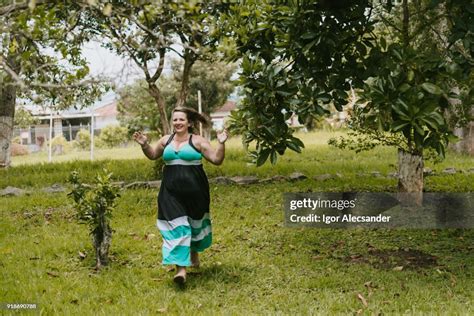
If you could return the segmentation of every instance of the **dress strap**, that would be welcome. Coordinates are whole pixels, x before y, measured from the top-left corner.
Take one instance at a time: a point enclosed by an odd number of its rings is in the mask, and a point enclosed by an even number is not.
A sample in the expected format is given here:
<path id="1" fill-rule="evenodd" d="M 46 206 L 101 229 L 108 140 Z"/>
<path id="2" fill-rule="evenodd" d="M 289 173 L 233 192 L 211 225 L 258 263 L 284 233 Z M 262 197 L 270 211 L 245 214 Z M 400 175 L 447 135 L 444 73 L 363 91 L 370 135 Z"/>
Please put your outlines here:
<path id="1" fill-rule="evenodd" d="M 173 139 L 175 135 L 175 133 L 172 133 L 168 139 L 165 145 L 165 147 L 169 145 Z"/>
<path id="2" fill-rule="evenodd" d="M 192 142 L 192 138 L 193 134 L 190 134 L 189 142 L 188 142 L 189 144 L 196 152 L 201 153 L 194 145 Z"/>

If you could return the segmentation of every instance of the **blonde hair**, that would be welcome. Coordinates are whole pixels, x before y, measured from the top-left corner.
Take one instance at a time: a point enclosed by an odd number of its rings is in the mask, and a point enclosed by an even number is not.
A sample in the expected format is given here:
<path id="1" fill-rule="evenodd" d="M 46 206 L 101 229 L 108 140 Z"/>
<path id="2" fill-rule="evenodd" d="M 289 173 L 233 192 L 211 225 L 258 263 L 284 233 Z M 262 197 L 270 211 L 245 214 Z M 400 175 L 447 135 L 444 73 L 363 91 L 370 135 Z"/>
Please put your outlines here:
<path id="1" fill-rule="evenodd" d="M 181 106 L 177 107 L 175 107 L 172 112 L 172 116 L 175 112 L 181 112 L 185 113 L 188 120 L 191 125 L 187 131 L 193 134 L 195 127 L 197 131 L 198 123 L 202 123 L 203 128 L 209 127 L 210 125 L 210 121 L 206 115 L 199 112 L 192 108 Z"/>

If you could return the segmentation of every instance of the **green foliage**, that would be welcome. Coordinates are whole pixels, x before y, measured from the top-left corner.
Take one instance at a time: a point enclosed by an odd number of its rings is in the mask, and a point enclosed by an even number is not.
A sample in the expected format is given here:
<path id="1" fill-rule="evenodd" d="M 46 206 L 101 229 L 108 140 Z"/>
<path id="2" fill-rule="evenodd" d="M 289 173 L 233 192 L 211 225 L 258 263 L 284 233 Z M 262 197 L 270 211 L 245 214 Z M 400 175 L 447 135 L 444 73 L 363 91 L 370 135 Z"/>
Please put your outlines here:
<path id="1" fill-rule="evenodd" d="M 96 182 L 93 186 L 82 183 L 77 171 L 72 172 L 68 181 L 72 184 L 72 191 L 68 194 L 73 200 L 77 209 L 77 217 L 80 222 L 88 225 L 92 235 L 104 228 L 100 226 L 102 218 L 110 219 L 115 202 L 115 199 L 119 197 L 118 188 L 111 185 L 110 181 L 111 181 L 112 174 L 104 170 L 102 175 L 98 174 L 96 178 Z"/>
<path id="2" fill-rule="evenodd" d="M 91 136 L 88 130 L 84 129 L 81 129 L 76 135 L 75 141 L 74 142 L 74 146 L 79 149 L 83 150 L 87 150 L 90 149 L 91 140 Z"/>
<path id="3" fill-rule="evenodd" d="M 473 81 L 472 74 L 474 64 L 466 65 L 466 58 L 463 63 L 457 52 L 458 48 L 453 47 L 445 40 L 453 30 L 446 27 L 449 23 L 449 17 L 442 16 L 443 4 L 431 2 L 407 7 L 394 7 L 391 14 L 381 11 L 378 16 L 383 17 L 377 27 L 386 27 L 390 18 L 390 26 L 397 25 L 392 32 L 385 35 L 393 43 L 388 46 L 383 35 L 377 38 L 368 60 L 381 71 L 366 81 L 355 109 L 352 126 L 358 133 L 365 133 L 376 140 L 381 140 L 376 135 L 386 135 L 390 139 L 399 139 L 399 143 L 388 140 L 385 142 L 411 153 L 421 155 L 425 149 L 435 150 L 442 159 L 445 155 L 445 149 L 450 141 L 455 139 L 451 133 L 453 127 L 467 123 L 472 102 L 466 98 L 461 102 L 461 92 L 470 91 Z M 432 31 L 433 24 L 438 28 L 438 35 Z M 408 16 L 406 20 L 401 19 L 402 12 Z M 461 71 L 460 62 L 466 67 Z"/>
<path id="4" fill-rule="evenodd" d="M 110 220 L 115 204 L 115 200 L 119 197 L 118 188 L 111 185 L 111 180 L 112 174 L 108 173 L 105 169 L 103 174 L 98 174 L 94 185 L 88 185 L 81 182 L 78 171 L 72 172 L 68 180 L 72 185 L 72 191 L 68 194 L 74 202 L 77 212 L 77 217 L 80 222 L 89 226 L 90 233 L 93 237 L 94 245 L 96 252 L 97 268 L 108 264 L 108 251 L 110 244 L 112 232 L 110 228 Z"/>
<path id="5" fill-rule="evenodd" d="M 108 147 L 110 148 L 118 146 L 128 141 L 129 137 L 128 136 L 128 131 L 126 127 L 124 127 L 116 125 L 109 125 L 102 129 L 99 138 L 101 142 L 102 142 L 104 147 Z"/>
<path id="6" fill-rule="evenodd" d="M 0 58 L 10 70 L 4 80 L 16 87 L 18 97 L 27 98 L 38 104 L 50 103 L 55 108 L 66 108 L 72 106 L 84 106 L 89 104 L 107 88 L 103 83 L 89 81 L 88 84 L 82 84 L 90 72 L 85 58 L 81 56 L 81 45 L 89 39 L 90 32 L 84 24 L 83 16 L 85 7 L 74 1 L 56 1 L 36 4 L 36 1 L 31 1 L 29 6 L 13 5 L 12 10 L 5 10 L 1 17 L 0 24 L 0 43 Z M 6 5 L 2 5 L 1 9 L 6 9 Z"/>
<path id="7" fill-rule="evenodd" d="M 383 143 L 393 143 L 393 139 L 400 139 L 398 146 L 414 153 L 420 153 L 425 149 L 434 149 L 442 157 L 454 126 L 464 125 L 470 121 L 474 94 L 472 45 L 472 3 L 462 0 L 445 2 L 435 1 L 410 2 L 404 15 L 402 4 L 362 1 L 342 2 L 291 2 L 279 5 L 266 1 L 248 1 L 244 4 L 232 5 L 220 21 L 227 39 L 235 38 L 236 50 L 231 58 L 242 58 L 241 83 L 245 96 L 238 113 L 234 113 L 232 127 L 243 134 L 245 143 L 255 142 L 257 150 L 251 153 L 260 165 L 270 156 L 276 162 L 276 153 L 283 154 L 286 148 L 297 150 L 302 147 L 291 137 L 293 131 L 287 127 L 285 121 L 295 113 L 302 124 L 311 117 L 324 115 L 332 105 L 339 111 L 348 101 L 347 92 L 352 88 L 360 92 L 360 101 L 355 110 L 356 121 L 351 124 L 360 133 L 368 132 L 368 141 L 373 135 L 375 143 L 384 135 L 388 137 Z"/>
<path id="8" fill-rule="evenodd" d="M 198 108 L 198 91 L 201 91 L 201 95 L 202 111 L 208 115 L 216 109 L 222 106 L 234 89 L 235 83 L 230 79 L 236 70 L 236 65 L 232 63 L 227 63 L 217 60 L 204 60 L 206 61 L 197 60 L 194 64 L 190 72 L 189 81 L 189 95 L 184 105 L 196 109 Z M 172 61 L 172 74 L 166 77 L 162 77 L 163 95 L 168 104 L 176 104 L 177 100 L 176 90 L 178 91 L 183 79 L 182 73 L 183 63 L 179 60 Z M 173 87 L 172 91 L 168 87 Z"/>
<path id="9" fill-rule="evenodd" d="M 53 138 L 51 143 L 52 147 L 52 151 L 56 154 L 60 155 L 68 153 L 72 148 L 72 147 L 71 143 L 67 141 L 65 137 L 62 135 L 58 135 Z"/>
<path id="10" fill-rule="evenodd" d="M 40 121 L 33 116 L 32 116 L 30 112 L 22 107 L 20 107 L 15 110 L 14 124 L 16 127 L 23 128 L 28 128 L 29 126 L 37 124 Z"/>
<path id="11" fill-rule="evenodd" d="M 303 146 L 302 142 L 292 136 L 293 130 L 289 129 L 286 122 L 295 113 L 302 124 L 311 118 L 327 114 L 330 105 L 340 110 L 347 102 L 347 91 L 353 86 L 360 86 L 370 73 L 363 61 L 371 44 L 372 23 L 368 14 L 369 1 L 353 1 L 341 7 L 327 2 L 294 2 L 275 4 L 269 1 L 250 1 L 243 4 L 232 5 L 226 14 L 222 15 L 221 23 L 228 36 L 235 39 L 237 49 L 231 59 L 242 57 L 242 71 L 240 81 L 245 97 L 240 106 L 241 114 L 234 113 L 233 126 L 242 132 L 246 143 L 256 142 L 256 151 L 251 153 L 259 165 L 264 163 L 269 156 L 272 163 L 276 162 L 277 154 L 283 155 L 287 148 L 299 152 Z"/>
<path id="12" fill-rule="evenodd" d="M 155 100 L 152 97 L 148 92 L 147 84 L 145 80 L 140 80 L 124 87 L 118 91 L 119 99 L 117 107 L 118 113 L 118 119 L 123 125 L 127 126 L 128 132 L 130 136 L 136 131 L 146 130 L 157 131 L 162 131 L 159 113 Z"/>

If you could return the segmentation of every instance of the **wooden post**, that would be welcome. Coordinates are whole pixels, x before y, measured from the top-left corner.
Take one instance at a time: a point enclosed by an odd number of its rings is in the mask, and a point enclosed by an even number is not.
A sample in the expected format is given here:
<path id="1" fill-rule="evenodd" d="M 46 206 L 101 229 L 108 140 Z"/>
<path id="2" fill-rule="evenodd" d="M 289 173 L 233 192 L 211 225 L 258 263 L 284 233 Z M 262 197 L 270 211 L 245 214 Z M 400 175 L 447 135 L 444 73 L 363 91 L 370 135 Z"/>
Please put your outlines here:
<path id="1" fill-rule="evenodd" d="M 91 137 L 90 150 L 90 160 L 93 161 L 94 159 L 94 111 L 92 107 L 91 112 L 91 125 L 90 123 L 91 128 L 90 133 Z"/>
<path id="2" fill-rule="evenodd" d="M 50 111 L 50 118 L 49 135 L 49 142 L 48 157 L 48 161 L 51 162 L 52 160 L 52 142 L 53 118 L 53 114 L 51 109 Z"/>
<path id="3" fill-rule="evenodd" d="M 202 112 L 201 97 L 201 92 L 202 91 L 198 90 L 198 111 L 201 115 Z M 200 136 L 202 136 L 203 135 L 202 130 L 202 123 L 199 123 L 199 128 Z"/>

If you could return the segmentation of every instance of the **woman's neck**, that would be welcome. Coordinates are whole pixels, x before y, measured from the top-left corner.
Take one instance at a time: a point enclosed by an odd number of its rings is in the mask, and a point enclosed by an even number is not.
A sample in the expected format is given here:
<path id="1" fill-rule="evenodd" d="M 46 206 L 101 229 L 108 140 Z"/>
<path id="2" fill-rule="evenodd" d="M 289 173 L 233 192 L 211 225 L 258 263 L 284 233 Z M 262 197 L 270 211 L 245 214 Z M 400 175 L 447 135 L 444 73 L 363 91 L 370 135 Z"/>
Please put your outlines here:
<path id="1" fill-rule="evenodd" d="M 175 135 L 175 139 L 179 140 L 180 141 L 187 140 L 185 139 L 189 138 L 189 132 L 187 131 L 183 131 L 185 132 L 176 132 Z"/>

